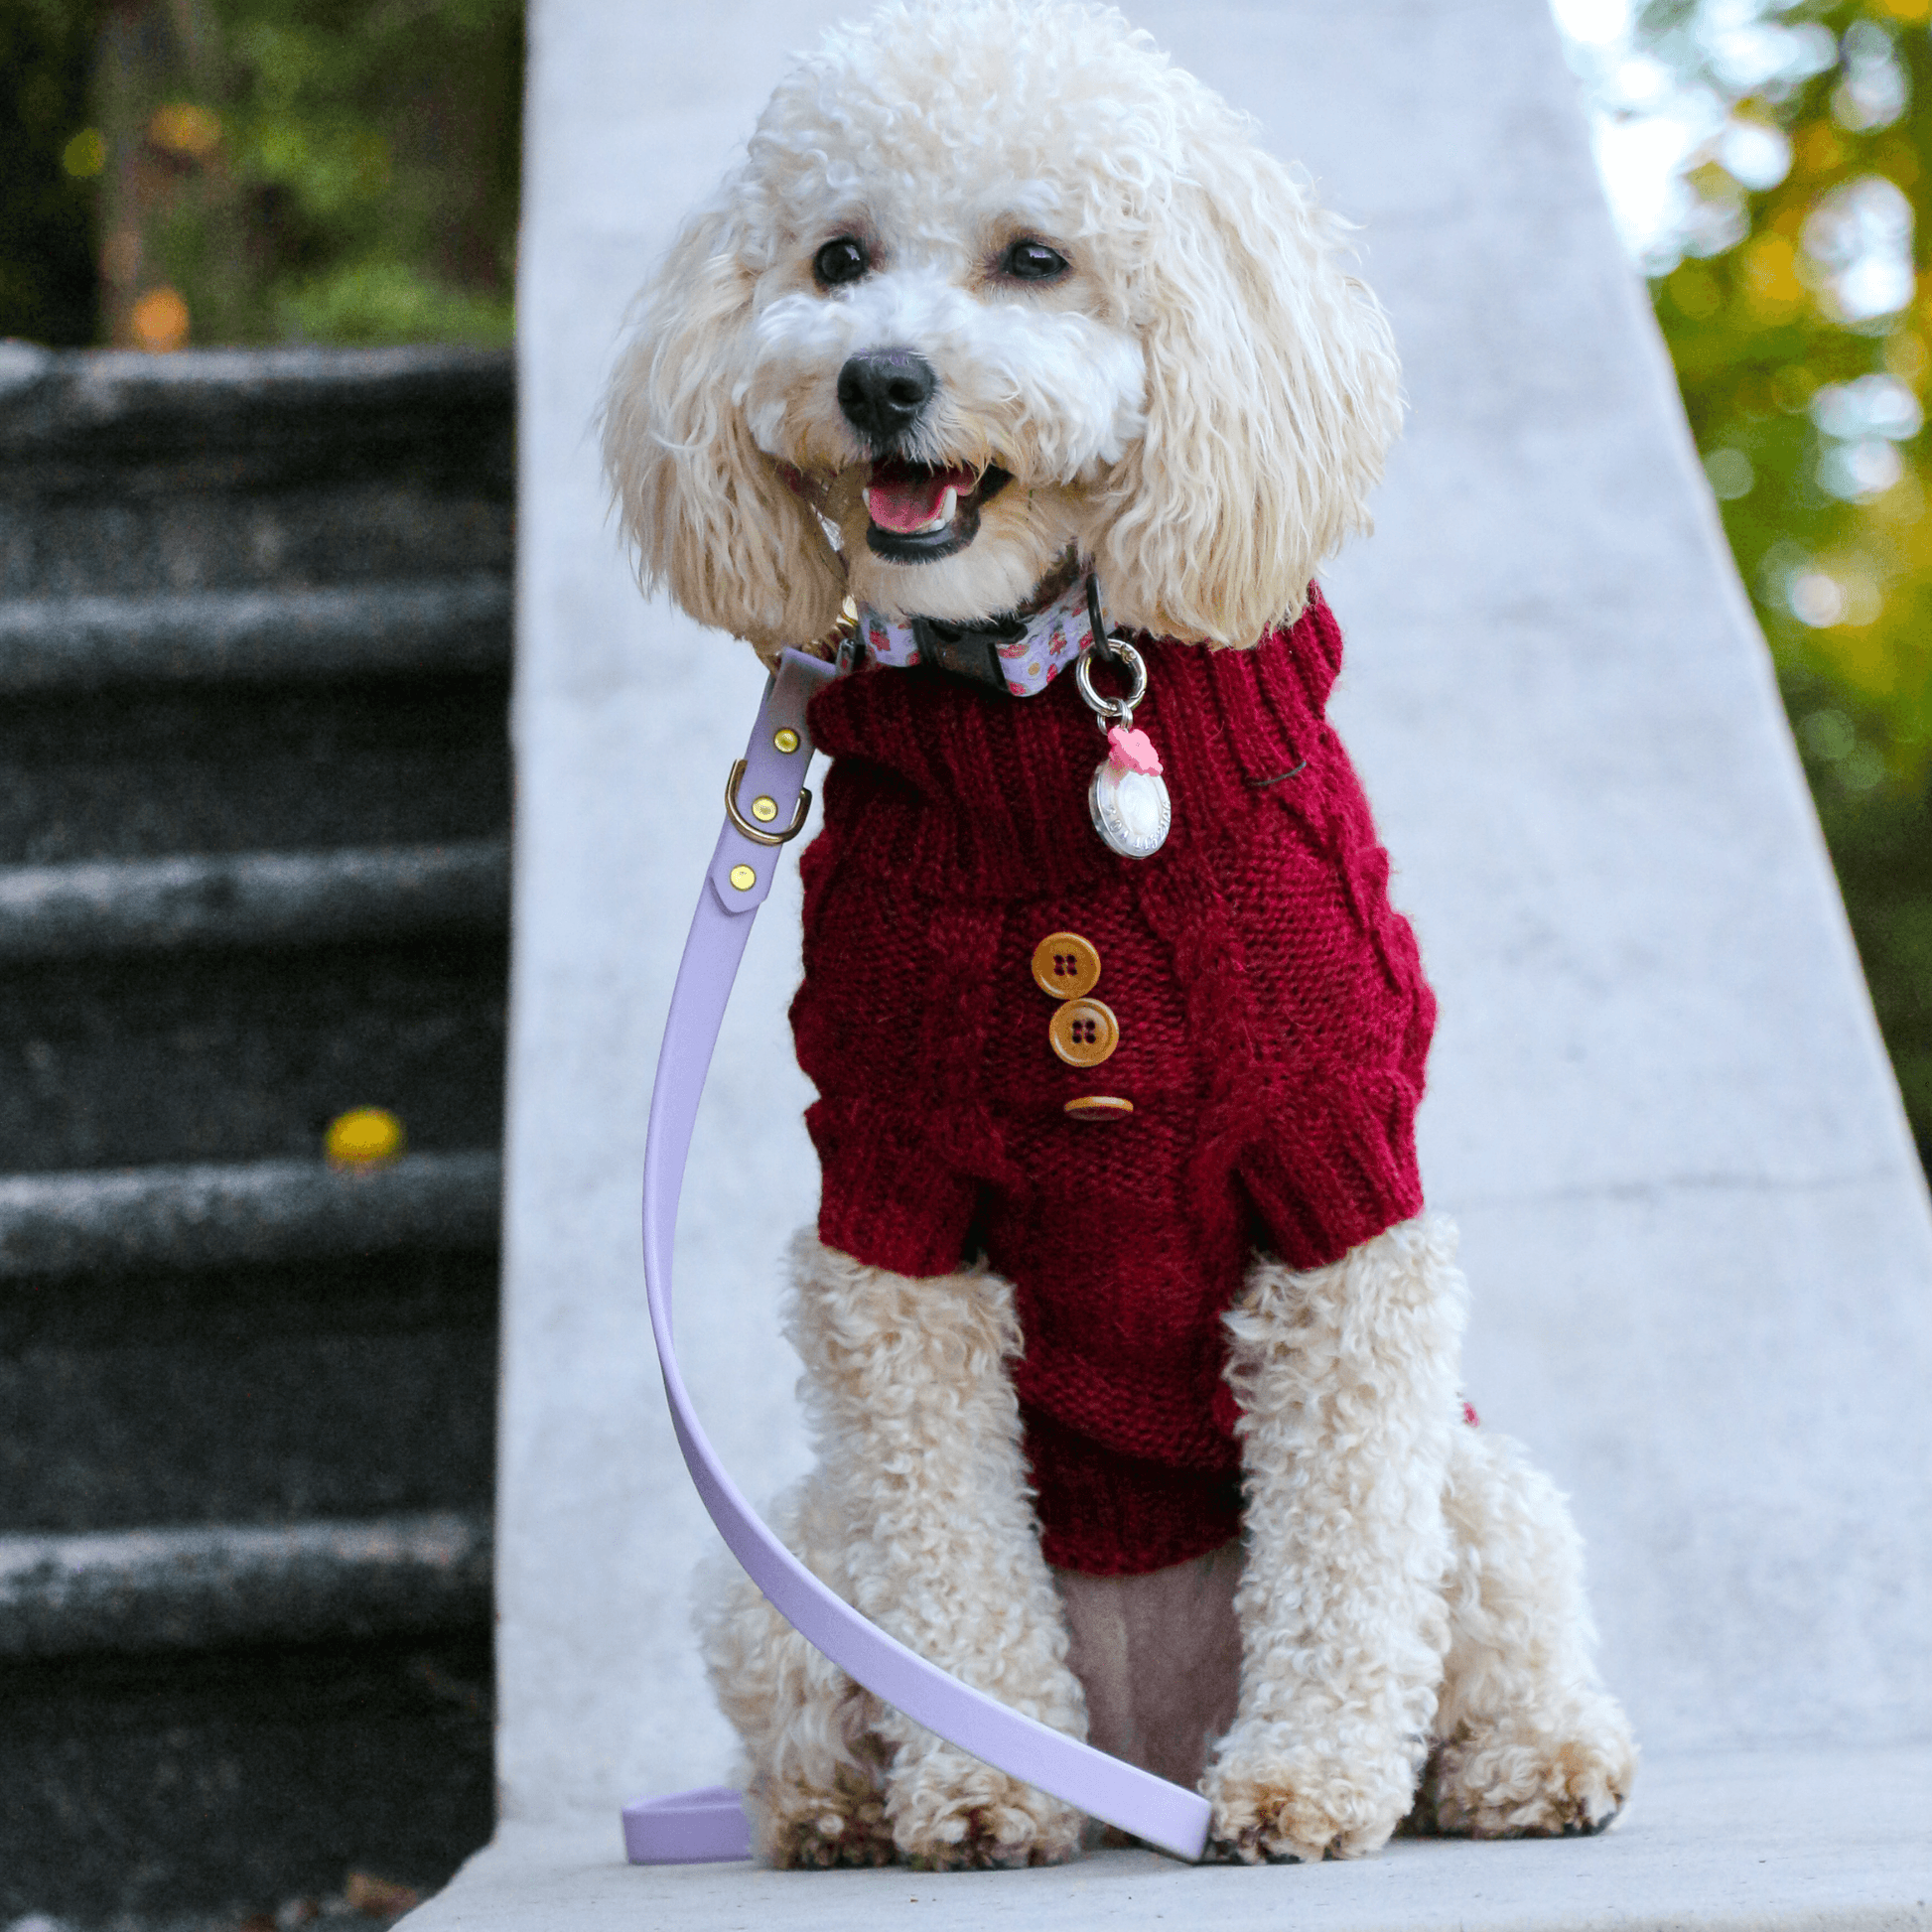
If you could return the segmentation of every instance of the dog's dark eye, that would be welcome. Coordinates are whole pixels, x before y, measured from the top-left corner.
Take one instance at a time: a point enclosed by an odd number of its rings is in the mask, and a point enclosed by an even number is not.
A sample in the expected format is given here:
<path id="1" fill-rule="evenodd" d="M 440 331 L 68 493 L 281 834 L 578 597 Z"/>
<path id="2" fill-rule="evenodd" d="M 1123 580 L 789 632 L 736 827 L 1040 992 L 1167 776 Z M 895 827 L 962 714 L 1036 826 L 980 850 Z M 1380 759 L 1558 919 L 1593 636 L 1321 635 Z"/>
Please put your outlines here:
<path id="1" fill-rule="evenodd" d="M 871 267 L 870 253 L 862 242 L 851 236 L 841 236 L 825 243 L 816 253 L 813 264 L 815 278 L 821 287 L 829 287 L 856 281 L 864 276 Z"/>
<path id="2" fill-rule="evenodd" d="M 1063 256 L 1043 243 L 1022 239 L 1010 245 L 1002 257 L 999 265 L 1001 274 L 1018 281 L 1042 282 L 1056 280 L 1068 272 L 1069 265 Z"/>

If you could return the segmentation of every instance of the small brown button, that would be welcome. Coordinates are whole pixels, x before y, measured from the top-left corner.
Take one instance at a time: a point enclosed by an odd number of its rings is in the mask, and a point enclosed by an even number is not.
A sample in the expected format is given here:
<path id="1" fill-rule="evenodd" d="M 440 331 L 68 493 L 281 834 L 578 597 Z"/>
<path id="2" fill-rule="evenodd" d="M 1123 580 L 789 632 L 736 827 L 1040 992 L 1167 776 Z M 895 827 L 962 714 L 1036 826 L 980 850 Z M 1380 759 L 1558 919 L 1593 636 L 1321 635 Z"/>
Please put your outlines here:
<path id="1" fill-rule="evenodd" d="M 1083 1067 L 1097 1065 L 1110 1057 L 1118 1046 L 1120 1029 L 1113 1013 L 1103 1002 L 1082 998 L 1067 1001 L 1056 1010 L 1049 1025 L 1049 1038 L 1054 1052 L 1067 1064 Z"/>
<path id="2" fill-rule="evenodd" d="M 1032 961 L 1033 976 L 1040 989 L 1055 999 L 1072 1000 L 1090 993 L 1097 984 L 1101 973 L 1100 955 L 1089 941 L 1074 933 L 1059 931 L 1047 934 L 1035 947 Z"/>
<path id="3" fill-rule="evenodd" d="M 1064 1103 L 1063 1112 L 1073 1120 L 1094 1121 L 1121 1119 L 1134 1113 L 1133 1103 L 1125 1098 L 1106 1095 L 1089 1095 L 1073 1098 Z"/>

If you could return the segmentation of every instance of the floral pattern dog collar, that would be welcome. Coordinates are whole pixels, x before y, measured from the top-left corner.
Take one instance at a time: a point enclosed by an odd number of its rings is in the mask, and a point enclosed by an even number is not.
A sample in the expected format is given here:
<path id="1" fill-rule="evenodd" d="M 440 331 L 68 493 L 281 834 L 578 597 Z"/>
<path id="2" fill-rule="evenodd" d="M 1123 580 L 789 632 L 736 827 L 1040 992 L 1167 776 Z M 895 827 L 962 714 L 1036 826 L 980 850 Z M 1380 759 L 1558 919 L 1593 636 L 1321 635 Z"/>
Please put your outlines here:
<path id="1" fill-rule="evenodd" d="M 896 622 L 868 607 L 860 612 L 860 638 L 865 651 L 876 664 L 902 668 L 928 661 L 991 685 L 996 680 L 1014 697 L 1028 697 L 1042 691 L 1060 672 L 1077 661 L 1093 642 L 1083 579 L 1078 577 L 1063 593 L 1027 618 L 1016 617 L 984 625 L 955 625 L 921 618 Z"/>

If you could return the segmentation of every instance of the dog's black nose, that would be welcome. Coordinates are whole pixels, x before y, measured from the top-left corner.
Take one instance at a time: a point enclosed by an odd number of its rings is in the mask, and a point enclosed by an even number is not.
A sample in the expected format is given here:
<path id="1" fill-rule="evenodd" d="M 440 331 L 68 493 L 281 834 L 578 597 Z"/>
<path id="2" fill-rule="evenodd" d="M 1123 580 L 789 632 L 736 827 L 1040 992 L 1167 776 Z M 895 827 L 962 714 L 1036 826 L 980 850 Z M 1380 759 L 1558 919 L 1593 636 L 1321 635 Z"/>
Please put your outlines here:
<path id="1" fill-rule="evenodd" d="M 836 392 L 841 411 L 851 425 L 876 451 L 883 450 L 917 420 L 938 385 L 935 372 L 923 358 L 906 347 L 864 351 L 849 358 L 840 370 Z"/>

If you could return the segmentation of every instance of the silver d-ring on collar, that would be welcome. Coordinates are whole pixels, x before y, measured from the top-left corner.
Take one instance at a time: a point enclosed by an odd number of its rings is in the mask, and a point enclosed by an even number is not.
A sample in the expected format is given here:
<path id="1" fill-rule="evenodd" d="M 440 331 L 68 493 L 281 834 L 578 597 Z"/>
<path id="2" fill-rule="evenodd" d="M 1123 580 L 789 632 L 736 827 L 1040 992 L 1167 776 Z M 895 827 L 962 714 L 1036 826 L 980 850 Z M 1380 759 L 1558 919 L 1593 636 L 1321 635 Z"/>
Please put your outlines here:
<path id="1" fill-rule="evenodd" d="M 1145 660 L 1134 645 L 1121 638 L 1110 641 L 1114 660 L 1126 663 L 1132 675 L 1132 686 L 1124 696 L 1116 698 L 1103 697 L 1095 690 L 1091 675 L 1092 653 L 1083 653 L 1076 662 L 1075 677 L 1082 699 L 1094 713 L 1104 732 L 1110 720 L 1124 729 L 1131 728 L 1134 711 L 1146 695 L 1148 678 Z"/>
<path id="2" fill-rule="evenodd" d="M 725 795 L 726 812 L 732 825 L 747 838 L 762 846 L 773 847 L 781 846 L 796 837 L 802 829 L 812 801 L 812 791 L 801 788 L 791 825 L 784 832 L 772 832 L 748 821 L 738 809 L 737 794 L 747 769 L 747 759 L 741 757 L 734 764 L 729 775 Z"/>

